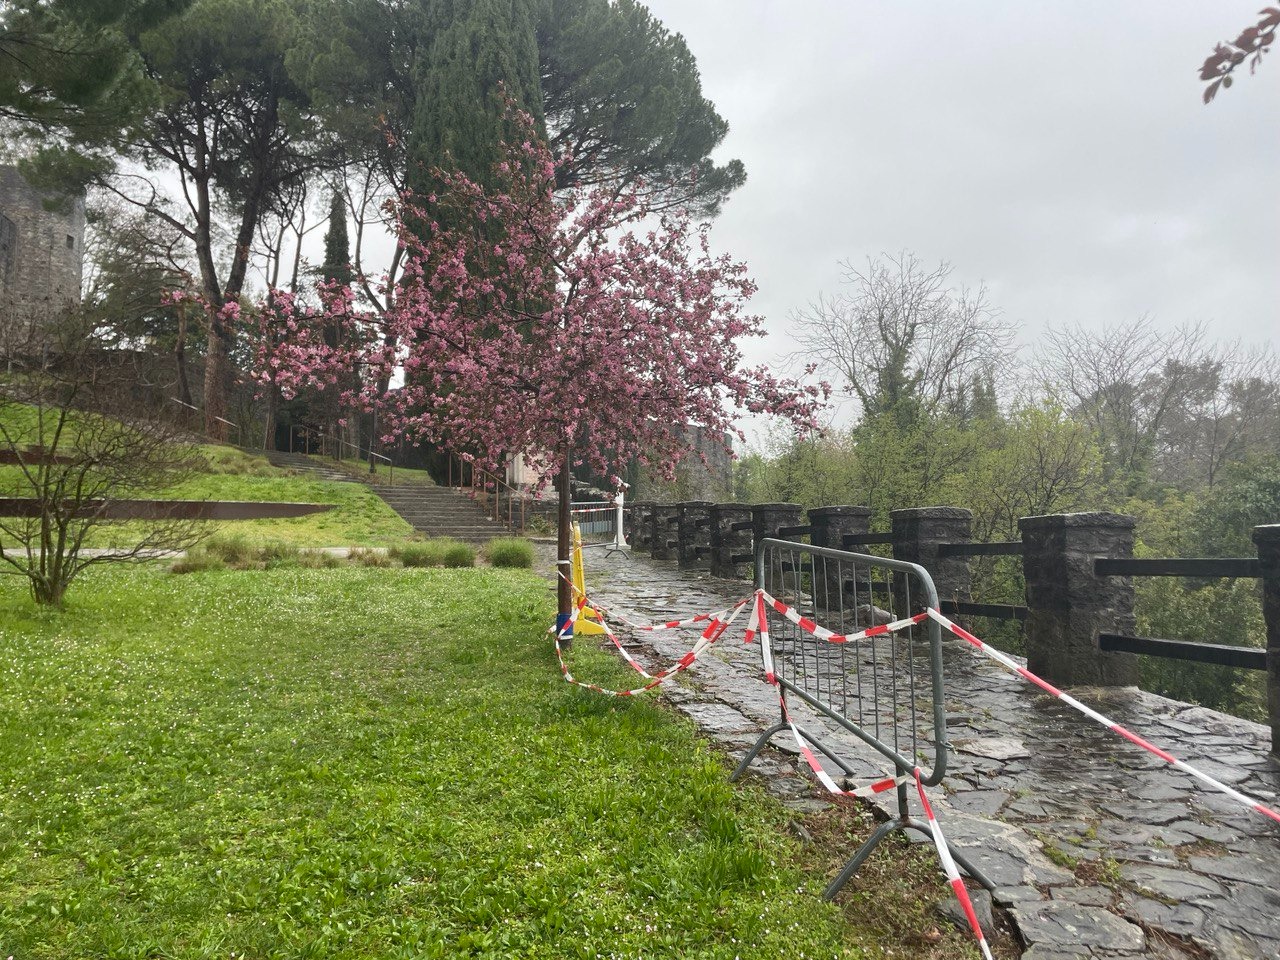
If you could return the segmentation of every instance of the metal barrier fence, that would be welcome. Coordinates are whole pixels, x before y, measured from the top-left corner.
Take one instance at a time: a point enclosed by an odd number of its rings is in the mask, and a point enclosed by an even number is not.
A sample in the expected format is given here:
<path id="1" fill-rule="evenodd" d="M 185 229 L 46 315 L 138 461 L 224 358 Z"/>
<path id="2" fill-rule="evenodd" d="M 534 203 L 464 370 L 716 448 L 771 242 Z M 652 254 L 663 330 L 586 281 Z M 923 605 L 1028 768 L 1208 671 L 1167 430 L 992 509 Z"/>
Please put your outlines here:
<path id="1" fill-rule="evenodd" d="M 583 537 L 594 539 L 614 539 L 617 533 L 617 505 L 611 501 L 574 502 L 571 506 L 571 517 L 573 522 L 577 524 Z"/>
<path id="2" fill-rule="evenodd" d="M 939 784 L 947 770 L 947 751 L 940 625 L 930 619 L 899 632 L 839 643 L 821 639 L 767 605 L 775 677 L 783 700 L 793 696 L 861 740 L 893 764 L 897 777 L 907 779 L 918 768 L 925 785 Z M 755 545 L 755 585 L 803 617 L 843 636 L 911 616 L 939 603 L 931 575 L 918 564 L 775 539 L 765 539 Z M 906 779 L 897 784 L 898 817 L 880 826 L 829 885 L 823 896 L 831 900 L 877 846 L 893 832 L 914 830 L 931 836 L 930 825 L 910 816 Z M 791 727 L 784 710 L 780 721 L 760 735 L 731 778 L 738 779 L 774 735 Z M 854 769 L 812 731 L 795 724 L 796 732 L 849 776 Z M 975 879 L 989 888 L 993 885 L 960 854 L 953 858 Z"/>

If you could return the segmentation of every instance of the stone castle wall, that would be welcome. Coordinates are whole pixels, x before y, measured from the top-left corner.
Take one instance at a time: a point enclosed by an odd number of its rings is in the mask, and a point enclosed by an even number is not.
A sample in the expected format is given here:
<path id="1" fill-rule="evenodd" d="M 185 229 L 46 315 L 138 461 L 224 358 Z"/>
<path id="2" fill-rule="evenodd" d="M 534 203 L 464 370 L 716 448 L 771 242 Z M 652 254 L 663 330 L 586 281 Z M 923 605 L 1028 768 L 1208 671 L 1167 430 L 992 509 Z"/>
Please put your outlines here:
<path id="1" fill-rule="evenodd" d="M 732 488 L 732 460 L 726 448 L 729 441 L 700 426 L 690 425 L 684 428 L 683 440 L 690 450 L 677 469 L 675 481 L 664 481 L 656 472 L 646 469 L 641 470 L 632 490 L 628 492 L 629 498 L 673 502 L 688 500 L 722 501 L 728 499 Z"/>
<path id="2" fill-rule="evenodd" d="M 45 195 L 30 186 L 14 166 L 0 165 L 0 334 L 8 337 L 54 318 L 69 306 L 79 302 L 83 268 L 85 224 L 85 205 L 82 197 L 66 201 L 62 209 L 50 210 L 45 208 Z"/>

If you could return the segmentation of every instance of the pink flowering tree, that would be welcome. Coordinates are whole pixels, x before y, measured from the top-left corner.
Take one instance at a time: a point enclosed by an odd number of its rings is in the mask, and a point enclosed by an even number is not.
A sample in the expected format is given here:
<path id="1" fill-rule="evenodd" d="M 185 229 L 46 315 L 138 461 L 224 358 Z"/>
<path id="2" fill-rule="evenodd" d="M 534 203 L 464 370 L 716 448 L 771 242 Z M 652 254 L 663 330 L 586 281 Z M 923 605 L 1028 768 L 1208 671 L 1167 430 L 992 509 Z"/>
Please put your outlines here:
<path id="1" fill-rule="evenodd" d="M 374 317 L 358 309 L 351 287 L 329 282 L 318 287 L 320 306 L 305 303 L 291 291 L 272 289 L 248 317 L 242 317 L 242 327 L 252 353 L 251 375 L 258 388 L 258 396 L 266 401 L 265 436 L 273 435 L 278 400 L 303 396 L 337 395 L 338 401 L 351 403 L 354 398 L 363 401 L 361 378 L 369 373 L 372 365 L 361 362 L 366 349 L 376 341 Z"/>
<path id="2" fill-rule="evenodd" d="M 397 212 L 406 264 L 378 342 L 331 362 L 361 363 L 372 372 L 359 399 L 366 409 L 382 404 L 383 439 L 434 443 L 494 471 L 516 453 L 556 469 L 560 500 L 559 555 L 562 570 L 569 560 L 569 469 L 584 462 L 601 474 L 618 473 L 633 458 L 670 476 L 687 452 L 683 438 L 685 425 L 699 424 L 715 435 L 734 431 L 738 413 L 771 413 L 810 430 L 826 390 L 775 378 L 763 368 L 744 367 L 740 340 L 762 334 L 762 322 L 745 308 L 756 287 L 742 263 L 710 251 L 708 229 L 680 211 L 653 213 L 638 192 L 601 188 L 555 194 L 557 162 L 535 134 L 528 115 L 512 114 L 528 139 L 511 145 L 485 187 L 461 173 L 442 173 L 439 193 L 423 199 L 403 198 Z M 310 364 L 326 364 L 303 347 L 297 357 L 300 376 L 314 378 Z M 400 371 L 405 386 L 384 396 L 376 386 Z M 562 621 L 569 613 L 570 591 L 562 580 L 558 604 Z"/>

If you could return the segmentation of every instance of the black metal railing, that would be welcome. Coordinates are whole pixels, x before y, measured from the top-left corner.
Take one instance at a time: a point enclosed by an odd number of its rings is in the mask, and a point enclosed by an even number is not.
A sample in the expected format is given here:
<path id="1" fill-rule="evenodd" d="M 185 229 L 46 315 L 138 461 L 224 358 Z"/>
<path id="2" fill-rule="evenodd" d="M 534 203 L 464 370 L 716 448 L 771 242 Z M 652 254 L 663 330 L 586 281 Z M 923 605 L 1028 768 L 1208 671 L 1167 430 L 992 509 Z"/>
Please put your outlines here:
<path id="1" fill-rule="evenodd" d="M 1098 639 L 1100 650 L 1130 653 L 1184 661 L 1254 670 L 1267 670 L 1266 651 L 1257 647 L 1143 637 L 1100 632 Z M 1094 574 L 1101 577 L 1119 576 L 1203 578 L 1208 579 L 1258 579 L 1262 574 L 1259 558 L 1097 558 L 1094 562 Z"/>

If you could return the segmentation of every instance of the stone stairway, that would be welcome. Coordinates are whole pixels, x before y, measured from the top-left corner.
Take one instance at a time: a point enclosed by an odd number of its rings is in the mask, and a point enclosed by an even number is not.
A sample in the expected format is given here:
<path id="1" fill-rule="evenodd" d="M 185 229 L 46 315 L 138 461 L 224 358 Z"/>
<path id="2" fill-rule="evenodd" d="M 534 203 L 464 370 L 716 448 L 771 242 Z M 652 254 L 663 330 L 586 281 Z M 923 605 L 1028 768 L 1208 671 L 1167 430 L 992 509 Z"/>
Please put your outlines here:
<path id="1" fill-rule="evenodd" d="M 360 482 L 349 473 L 325 464 L 323 460 L 314 459 L 306 454 L 277 451 L 251 450 L 254 454 L 263 456 L 274 466 L 287 469 L 328 481 L 341 482 Z"/>
<path id="2" fill-rule="evenodd" d="M 509 533 L 503 524 L 490 519 L 479 505 L 464 494 L 444 487 L 413 484 L 392 486 L 373 484 L 372 489 L 415 529 L 431 537 L 450 537 L 467 542 L 481 544 Z"/>
<path id="3" fill-rule="evenodd" d="M 479 505 L 460 492 L 426 483 L 384 484 L 374 482 L 367 485 L 415 530 L 432 537 L 449 537 L 476 544 L 483 544 L 496 537 L 507 535 L 508 531 L 503 525 L 490 519 Z M 259 451 L 274 465 L 327 480 L 341 482 L 368 482 L 363 479 L 304 454 L 275 451 Z"/>

